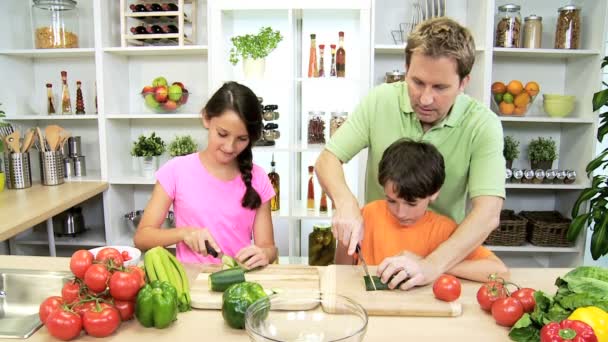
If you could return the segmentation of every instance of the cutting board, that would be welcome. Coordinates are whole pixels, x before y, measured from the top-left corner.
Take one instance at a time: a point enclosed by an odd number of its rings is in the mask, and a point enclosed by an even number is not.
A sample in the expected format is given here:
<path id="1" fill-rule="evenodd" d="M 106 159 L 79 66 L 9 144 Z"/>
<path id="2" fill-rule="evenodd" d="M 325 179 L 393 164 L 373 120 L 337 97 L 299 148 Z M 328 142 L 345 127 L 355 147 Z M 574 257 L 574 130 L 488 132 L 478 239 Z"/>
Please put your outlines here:
<path id="1" fill-rule="evenodd" d="M 312 292 L 319 293 L 320 279 L 317 268 L 304 265 L 276 265 L 272 264 L 260 269 L 244 273 L 246 281 L 257 282 L 266 289 L 279 289 L 290 292 L 304 292 L 308 293 Z M 191 285 L 191 307 L 199 309 L 221 309 L 222 303 L 222 292 L 214 292 L 209 289 L 208 278 L 210 274 L 220 269 L 220 265 L 203 268 Z M 301 308 L 301 305 L 293 308 L 294 309 Z"/>
<path id="2" fill-rule="evenodd" d="M 462 312 L 462 305 L 457 301 L 449 303 L 436 299 L 432 292 L 432 285 L 415 288 L 408 291 L 394 290 L 372 291 L 365 291 L 364 274 L 362 266 L 338 265 L 331 265 L 324 270 L 321 279 L 321 293 L 336 293 L 354 300 L 365 308 L 368 315 L 385 316 L 431 316 L 442 317 L 459 316 Z M 323 302 L 324 309 L 331 312 L 333 306 L 329 303 Z M 369 266 L 370 275 L 375 275 L 377 266 Z"/>

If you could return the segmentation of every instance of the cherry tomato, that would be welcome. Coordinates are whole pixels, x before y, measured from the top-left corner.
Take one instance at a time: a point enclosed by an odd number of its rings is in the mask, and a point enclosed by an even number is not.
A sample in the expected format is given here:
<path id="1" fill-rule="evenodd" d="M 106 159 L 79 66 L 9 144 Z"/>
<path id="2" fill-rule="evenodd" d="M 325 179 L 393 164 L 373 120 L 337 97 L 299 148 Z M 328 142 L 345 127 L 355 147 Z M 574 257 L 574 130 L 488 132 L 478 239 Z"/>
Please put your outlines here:
<path id="1" fill-rule="evenodd" d="M 85 331 L 90 335 L 96 337 L 105 337 L 111 335 L 119 326 L 121 322 L 120 314 L 117 309 L 106 304 L 107 305 L 99 305 L 89 311 L 85 312 L 82 320 Z"/>
<path id="2" fill-rule="evenodd" d="M 110 247 L 106 247 L 97 252 L 95 259 L 97 261 L 104 263 L 110 260 L 112 260 L 113 265 L 117 267 L 119 267 L 123 265 L 123 261 L 124 261 L 121 254 L 117 249 Z"/>
<path id="3" fill-rule="evenodd" d="M 45 324 L 49 332 L 52 336 L 65 341 L 70 340 L 80 335 L 82 328 L 82 321 L 80 316 L 76 313 L 61 308 L 52 312 L 48 317 Z"/>
<path id="4" fill-rule="evenodd" d="M 94 257 L 92 253 L 87 250 L 78 250 L 74 252 L 70 260 L 70 269 L 75 276 L 81 279 L 83 279 L 85 273 L 88 268 L 92 265 Z"/>
<path id="5" fill-rule="evenodd" d="M 132 259 L 127 250 L 121 252 L 121 255 L 123 259 L 123 261 L 127 261 Z"/>
<path id="6" fill-rule="evenodd" d="M 81 289 L 80 285 L 76 280 L 72 280 L 72 281 L 65 283 L 61 291 L 64 302 L 68 304 L 72 304 L 80 299 L 80 293 Z"/>
<path id="7" fill-rule="evenodd" d="M 109 283 L 110 293 L 113 298 L 120 300 L 129 301 L 135 299 L 136 296 L 140 288 L 140 276 L 133 272 L 127 272 L 117 271 L 112 274 Z"/>
<path id="8" fill-rule="evenodd" d="M 40 304 L 39 309 L 39 316 L 41 323 L 45 324 L 48 317 L 51 313 L 61 307 L 64 303 L 63 298 L 59 296 L 52 296 L 47 298 Z"/>
<path id="9" fill-rule="evenodd" d="M 523 307 L 519 301 L 516 298 L 509 297 L 497 299 L 492 306 L 491 311 L 494 318 L 497 324 L 508 327 L 512 326 L 521 318 L 524 313 Z"/>
<path id="10" fill-rule="evenodd" d="M 106 288 L 111 275 L 105 266 L 101 264 L 92 264 L 86 272 L 84 278 L 85 285 L 93 292 L 98 293 L 104 291 Z"/>
<path id="11" fill-rule="evenodd" d="M 450 302 L 455 300 L 459 298 L 461 293 L 461 283 L 455 276 L 443 274 L 437 279 L 433 285 L 433 292 L 436 298 L 445 301 Z"/>
<path id="12" fill-rule="evenodd" d="M 533 311 L 535 307 L 535 301 L 534 294 L 535 290 L 531 288 L 521 288 L 512 293 L 510 297 L 516 298 L 521 304 L 523 306 L 524 312 L 528 312 L 528 313 Z"/>
<path id="13" fill-rule="evenodd" d="M 134 316 L 135 302 L 133 301 L 127 301 L 115 300 L 114 303 L 115 308 L 118 310 L 122 321 L 124 321 L 131 320 Z"/>
<path id="14" fill-rule="evenodd" d="M 497 300 L 503 298 L 507 298 L 507 291 L 504 287 L 503 283 L 495 281 L 491 281 L 481 285 L 477 293 L 477 300 L 480 306 L 483 310 L 490 311 L 493 303 Z"/>
<path id="15" fill-rule="evenodd" d="M 140 279 L 140 288 L 144 286 L 145 284 L 145 272 L 141 267 L 135 266 L 129 266 L 128 269 L 129 271 L 138 275 Z"/>
<path id="16" fill-rule="evenodd" d="M 94 301 L 89 301 L 77 304 L 73 306 L 72 310 L 79 314 L 81 318 L 83 317 L 85 312 L 95 308 L 96 304 L 97 303 L 93 300 Z"/>

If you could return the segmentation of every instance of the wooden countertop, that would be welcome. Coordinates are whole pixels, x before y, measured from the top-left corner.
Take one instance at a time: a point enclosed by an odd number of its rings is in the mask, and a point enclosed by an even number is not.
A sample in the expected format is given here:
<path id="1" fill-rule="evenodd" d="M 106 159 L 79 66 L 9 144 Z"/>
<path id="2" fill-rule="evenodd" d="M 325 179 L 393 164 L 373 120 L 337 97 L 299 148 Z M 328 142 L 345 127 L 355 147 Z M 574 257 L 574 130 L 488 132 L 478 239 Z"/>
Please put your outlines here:
<path id="1" fill-rule="evenodd" d="M 8 239 L 30 228 L 35 225 L 48 219 L 104 191 L 108 188 L 108 182 L 90 182 L 67 182 L 63 184 L 55 186 L 44 186 L 38 183 L 27 189 L 12 190 L 6 189 L 0 193 L 0 241 Z"/>
<path id="2" fill-rule="evenodd" d="M 476 301 L 476 292 L 481 284 L 464 281 L 460 301 L 463 305 L 463 314 L 458 317 L 387 317 L 371 316 L 369 320 L 365 341 L 388 341 L 397 339 L 428 342 L 433 341 L 510 341 L 508 334 L 509 329 L 497 325 L 489 314 L 480 309 Z M 103 341 L 184 341 L 195 340 L 199 338 L 226 341 L 250 341 L 245 331 L 230 329 L 224 322 L 219 310 L 194 310 L 186 313 L 180 313 L 176 322 L 167 329 L 144 328 L 136 320 L 123 323 L 116 333 Z M 526 287 L 530 287 L 554 294 L 557 289 L 554 284 L 556 278 L 566 273 L 570 269 L 534 268 L 512 269 L 512 281 Z M 69 271 L 69 258 L 61 258 L 20 256 L 0 256 L 0 268 L 41 269 L 60 271 Z M 55 341 L 43 327 L 27 340 L 31 342 L 46 341 Z M 83 334 L 74 341 L 98 341 L 100 340 Z"/>

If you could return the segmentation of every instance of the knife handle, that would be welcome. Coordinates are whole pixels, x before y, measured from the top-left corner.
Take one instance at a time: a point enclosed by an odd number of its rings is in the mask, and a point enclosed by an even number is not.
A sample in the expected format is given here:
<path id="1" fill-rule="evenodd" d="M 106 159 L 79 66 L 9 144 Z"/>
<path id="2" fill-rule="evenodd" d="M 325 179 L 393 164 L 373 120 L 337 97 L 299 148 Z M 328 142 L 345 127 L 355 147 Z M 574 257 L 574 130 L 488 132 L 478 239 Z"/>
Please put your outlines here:
<path id="1" fill-rule="evenodd" d="M 205 241 L 205 247 L 207 251 L 207 253 L 216 258 L 217 258 L 219 254 L 218 253 L 209 243 L 206 239 Z"/>

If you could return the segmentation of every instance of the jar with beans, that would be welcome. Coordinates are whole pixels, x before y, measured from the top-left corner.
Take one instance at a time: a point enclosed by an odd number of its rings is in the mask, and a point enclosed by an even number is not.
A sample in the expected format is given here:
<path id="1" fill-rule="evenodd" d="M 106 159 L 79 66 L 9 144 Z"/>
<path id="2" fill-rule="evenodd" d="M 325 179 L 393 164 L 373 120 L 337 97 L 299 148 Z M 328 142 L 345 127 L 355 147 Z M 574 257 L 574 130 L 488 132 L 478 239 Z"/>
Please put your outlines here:
<path id="1" fill-rule="evenodd" d="M 330 126 L 330 138 L 334 134 L 341 125 L 346 121 L 348 114 L 347 112 L 333 112 L 331 113 Z"/>
<path id="2" fill-rule="evenodd" d="M 308 140 L 308 144 L 325 144 L 325 124 L 324 119 L 325 113 L 320 111 L 310 111 L 308 121 L 308 135 L 307 133 Z"/>

